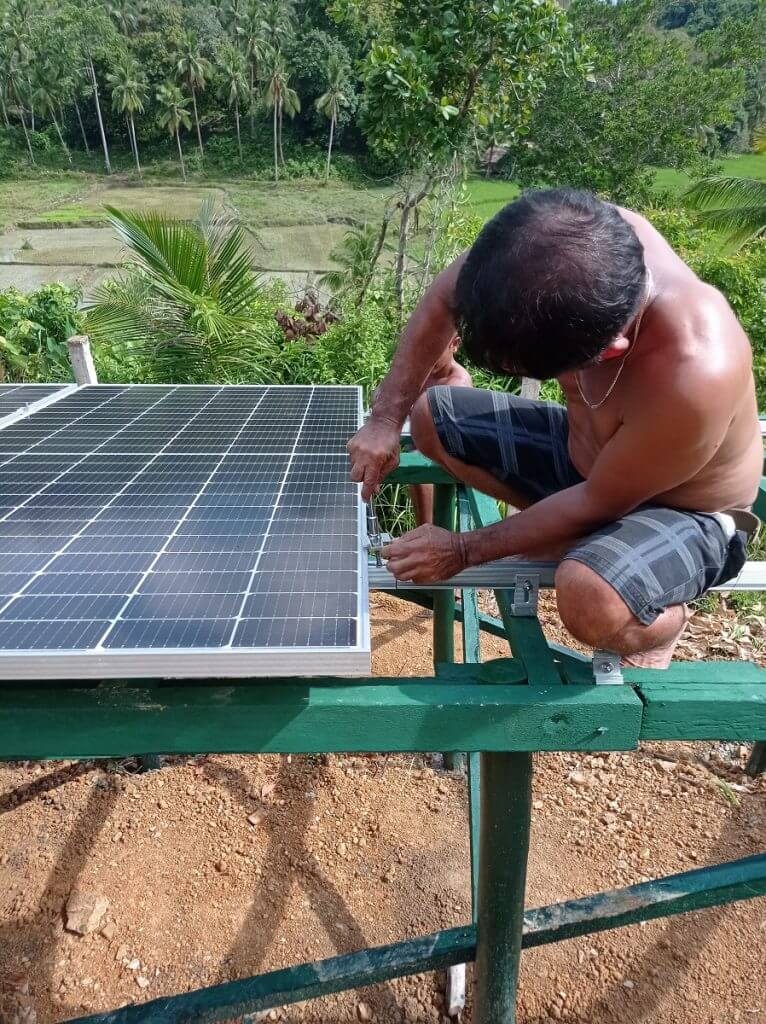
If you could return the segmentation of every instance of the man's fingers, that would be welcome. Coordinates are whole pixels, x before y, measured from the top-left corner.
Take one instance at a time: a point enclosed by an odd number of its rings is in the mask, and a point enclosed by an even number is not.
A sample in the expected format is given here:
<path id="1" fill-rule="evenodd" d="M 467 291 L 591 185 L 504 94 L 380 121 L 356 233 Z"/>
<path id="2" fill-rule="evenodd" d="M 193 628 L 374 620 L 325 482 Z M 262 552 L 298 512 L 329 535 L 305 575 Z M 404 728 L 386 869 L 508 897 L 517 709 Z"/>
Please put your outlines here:
<path id="1" fill-rule="evenodd" d="M 380 478 L 380 474 L 378 468 L 369 465 L 365 468 L 363 476 L 362 498 L 365 502 L 369 501 L 371 497 L 378 489 Z"/>
<path id="2" fill-rule="evenodd" d="M 351 467 L 350 474 L 350 479 L 356 483 L 360 483 L 364 478 L 365 468 L 363 463 L 354 462 Z"/>

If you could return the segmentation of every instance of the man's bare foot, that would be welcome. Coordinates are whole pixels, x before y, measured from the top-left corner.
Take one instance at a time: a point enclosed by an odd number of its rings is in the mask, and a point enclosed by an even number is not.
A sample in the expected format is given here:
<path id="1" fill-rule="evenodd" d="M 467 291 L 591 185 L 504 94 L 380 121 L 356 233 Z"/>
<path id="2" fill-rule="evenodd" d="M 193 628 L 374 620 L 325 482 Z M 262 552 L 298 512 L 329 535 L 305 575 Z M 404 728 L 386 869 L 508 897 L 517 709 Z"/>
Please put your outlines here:
<path id="1" fill-rule="evenodd" d="M 692 615 L 687 605 L 682 605 L 684 615 L 682 624 L 675 636 L 666 644 L 648 651 L 622 656 L 621 662 L 625 666 L 663 670 L 668 668 L 677 645 Z"/>

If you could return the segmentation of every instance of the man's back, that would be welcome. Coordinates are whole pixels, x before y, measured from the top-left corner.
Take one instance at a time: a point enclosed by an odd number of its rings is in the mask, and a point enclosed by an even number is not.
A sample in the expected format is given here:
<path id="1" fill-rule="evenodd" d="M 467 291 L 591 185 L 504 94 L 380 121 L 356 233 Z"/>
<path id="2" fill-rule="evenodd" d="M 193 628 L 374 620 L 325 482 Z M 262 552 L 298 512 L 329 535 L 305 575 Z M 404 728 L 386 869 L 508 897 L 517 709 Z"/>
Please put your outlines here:
<path id="1" fill-rule="evenodd" d="M 752 505 L 760 480 L 763 457 L 749 341 L 723 296 L 696 277 L 646 219 L 626 210 L 619 210 L 640 238 L 656 296 L 647 308 L 627 358 L 616 366 L 610 361 L 559 376 L 569 409 L 570 453 L 576 468 L 587 477 L 600 451 L 623 425 L 646 419 L 670 403 L 683 408 L 690 395 L 695 406 L 704 400 L 707 458 L 701 459 L 701 468 L 688 479 L 655 496 L 660 503 L 705 512 Z M 680 418 L 676 435 L 664 438 L 664 444 L 641 453 L 656 465 L 672 452 L 672 446 L 687 442 L 698 428 L 694 414 Z M 609 400 L 601 405 L 602 398 L 614 384 Z"/>

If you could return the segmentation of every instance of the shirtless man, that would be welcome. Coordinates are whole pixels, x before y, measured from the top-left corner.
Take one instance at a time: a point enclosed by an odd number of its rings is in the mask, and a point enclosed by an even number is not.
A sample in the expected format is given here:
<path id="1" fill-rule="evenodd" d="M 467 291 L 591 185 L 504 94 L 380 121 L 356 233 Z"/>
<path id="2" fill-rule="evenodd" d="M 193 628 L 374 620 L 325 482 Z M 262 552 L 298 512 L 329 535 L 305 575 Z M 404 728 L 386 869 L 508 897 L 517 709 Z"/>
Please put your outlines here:
<path id="1" fill-rule="evenodd" d="M 745 559 L 747 512 L 756 497 L 763 457 L 748 339 L 722 295 L 696 277 L 645 218 L 572 189 L 530 193 L 505 208 L 485 226 L 472 248 L 438 276 L 412 315 L 367 423 L 349 442 L 352 475 L 366 500 L 398 462 L 400 426 L 409 413 L 416 446 L 465 483 L 524 510 L 499 523 L 460 535 L 425 524 L 391 543 L 384 553 L 396 578 L 420 583 L 445 579 L 465 568 L 509 555 L 562 558 L 555 577 L 559 613 L 573 635 L 590 646 L 617 651 L 628 663 L 665 668 L 687 620 L 687 602 L 738 573 Z M 558 380 L 566 396 L 567 408 L 474 389 L 435 387 L 418 397 L 430 369 L 458 328 L 469 357 L 494 372 Z"/>

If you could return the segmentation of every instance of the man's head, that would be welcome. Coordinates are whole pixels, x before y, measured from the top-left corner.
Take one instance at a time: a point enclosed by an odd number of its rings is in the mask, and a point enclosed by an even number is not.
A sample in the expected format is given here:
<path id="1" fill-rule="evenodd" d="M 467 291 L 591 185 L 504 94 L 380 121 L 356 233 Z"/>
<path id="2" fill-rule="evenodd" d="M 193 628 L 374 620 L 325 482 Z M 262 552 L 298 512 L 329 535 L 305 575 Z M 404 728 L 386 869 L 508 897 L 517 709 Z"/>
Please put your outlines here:
<path id="1" fill-rule="evenodd" d="M 483 228 L 459 273 L 455 295 L 456 314 L 465 350 L 474 362 L 494 372 L 545 379 L 584 365 L 603 353 L 618 352 L 623 333 L 638 312 L 645 289 L 646 275 L 642 246 L 633 229 L 614 207 L 581 190 L 562 189 L 531 192 L 505 207 Z"/>

